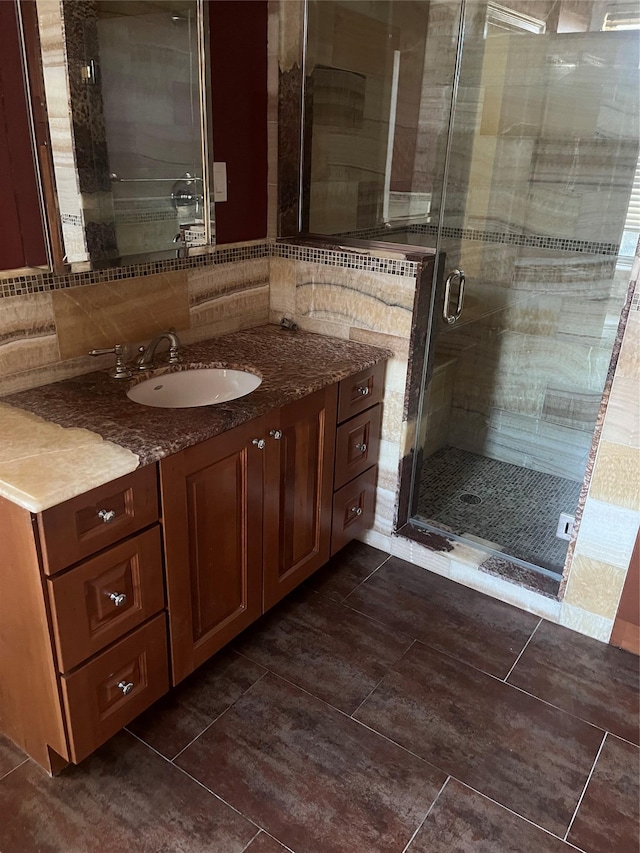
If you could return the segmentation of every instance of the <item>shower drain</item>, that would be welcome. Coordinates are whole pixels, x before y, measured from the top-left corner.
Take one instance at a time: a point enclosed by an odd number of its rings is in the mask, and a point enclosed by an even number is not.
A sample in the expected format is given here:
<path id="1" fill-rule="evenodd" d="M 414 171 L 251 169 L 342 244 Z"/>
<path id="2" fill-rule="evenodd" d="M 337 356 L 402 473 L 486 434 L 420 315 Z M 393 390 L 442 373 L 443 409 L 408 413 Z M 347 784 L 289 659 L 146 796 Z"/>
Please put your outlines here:
<path id="1" fill-rule="evenodd" d="M 464 493 L 459 496 L 459 500 L 464 503 L 470 505 L 479 504 L 482 502 L 482 498 L 476 494 L 470 493 Z"/>

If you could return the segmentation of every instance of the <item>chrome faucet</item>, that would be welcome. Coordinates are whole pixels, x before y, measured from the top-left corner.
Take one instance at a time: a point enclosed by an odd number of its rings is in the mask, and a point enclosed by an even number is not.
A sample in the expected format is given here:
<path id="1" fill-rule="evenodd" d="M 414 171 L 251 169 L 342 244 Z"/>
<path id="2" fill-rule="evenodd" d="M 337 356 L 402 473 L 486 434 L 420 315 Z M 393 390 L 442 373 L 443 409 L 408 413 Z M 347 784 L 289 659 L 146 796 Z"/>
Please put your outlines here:
<path id="1" fill-rule="evenodd" d="M 169 341 L 169 353 L 168 364 L 174 364 L 179 363 L 180 359 L 179 350 L 181 343 L 174 329 L 170 329 L 169 331 L 161 333 L 151 340 L 147 347 L 142 346 L 138 349 L 139 354 L 134 362 L 134 368 L 138 370 L 148 370 L 153 368 L 156 351 L 159 344 L 164 340 Z"/>

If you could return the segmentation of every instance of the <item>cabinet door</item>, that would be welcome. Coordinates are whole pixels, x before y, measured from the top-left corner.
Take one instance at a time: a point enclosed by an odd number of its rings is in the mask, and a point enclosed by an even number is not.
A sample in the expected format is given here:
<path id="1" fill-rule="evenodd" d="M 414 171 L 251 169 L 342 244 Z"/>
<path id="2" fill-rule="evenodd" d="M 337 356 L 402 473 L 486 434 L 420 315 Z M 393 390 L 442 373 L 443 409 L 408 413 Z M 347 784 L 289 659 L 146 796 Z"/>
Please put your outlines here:
<path id="1" fill-rule="evenodd" d="M 252 439 L 264 437 L 264 418 L 259 418 L 160 461 L 173 681 L 180 681 L 257 618 L 261 611 L 262 567 L 262 468 L 264 452 L 252 444 Z"/>
<path id="2" fill-rule="evenodd" d="M 331 527 L 332 490 L 336 423 L 337 389 L 335 385 L 303 398 L 268 416 L 266 434 L 264 498 L 264 575 L 263 606 L 267 610 L 329 559 Z"/>

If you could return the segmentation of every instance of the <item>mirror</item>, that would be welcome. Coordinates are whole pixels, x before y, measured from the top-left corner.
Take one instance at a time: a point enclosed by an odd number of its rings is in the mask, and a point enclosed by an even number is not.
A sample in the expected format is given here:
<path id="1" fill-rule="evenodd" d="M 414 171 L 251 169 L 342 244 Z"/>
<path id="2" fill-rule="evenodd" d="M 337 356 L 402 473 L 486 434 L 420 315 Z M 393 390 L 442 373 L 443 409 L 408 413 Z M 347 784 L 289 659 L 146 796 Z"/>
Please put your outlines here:
<path id="1" fill-rule="evenodd" d="M 75 271 L 180 256 L 213 245 L 215 232 L 211 177 L 213 171 L 209 95 L 209 35 L 208 4 L 201 0 L 62 0 L 27 0 L 18 4 L 3 3 L 3 24 L 7 23 L 15 55 L 0 60 L 0 119 L 0 137 L 6 162 L 0 158 L 3 182 L 13 179 L 18 149 L 24 151 L 29 129 L 38 173 L 20 177 L 3 201 L 2 220 L 12 221 L 11 246 L 18 246 L 27 228 L 27 216 L 18 217 L 6 197 L 21 199 L 28 187 L 39 197 L 47 251 L 18 251 L 0 250 L 0 268 L 25 267 Z M 16 132 L 9 127 L 19 109 L 6 101 L 7 92 L 18 89 L 23 97 L 23 141 L 18 145 Z M 23 72 L 27 86 L 15 86 L 17 82 Z M 61 237 L 61 247 L 55 252 L 55 236 Z"/>
<path id="2" fill-rule="evenodd" d="M 68 263 L 128 261 L 174 255 L 180 247 L 210 245 L 213 241 L 213 210 L 209 189 L 211 146 L 208 124 L 206 68 L 208 22 L 206 5 L 198 0 L 97 0 L 91 3 L 66 0 L 61 4 L 38 0 L 44 80 L 52 134 L 52 149 L 66 259 Z M 64 31 L 63 69 L 59 44 Z M 70 121 L 65 121 L 65 100 Z"/>

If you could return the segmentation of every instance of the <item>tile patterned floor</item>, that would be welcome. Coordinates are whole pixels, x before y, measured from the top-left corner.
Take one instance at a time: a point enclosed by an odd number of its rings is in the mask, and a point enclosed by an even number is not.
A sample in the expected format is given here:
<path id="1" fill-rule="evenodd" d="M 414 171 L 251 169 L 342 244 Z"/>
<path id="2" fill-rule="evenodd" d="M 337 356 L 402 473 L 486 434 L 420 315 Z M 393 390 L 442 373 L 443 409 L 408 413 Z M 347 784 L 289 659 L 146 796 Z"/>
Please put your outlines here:
<path id="1" fill-rule="evenodd" d="M 0 852 L 94 853 L 111 850 L 235 853 L 510 853 L 639 853 L 638 660 L 355 542 L 301 588 L 76 769 L 51 779 L 0 737 Z"/>
<path id="2" fill-rule="evenodd" d="M 560 512 L 574 514 L 582 484 L 568 479 L 506 463 L 452 447 L 443 447 L 424 461 L 419 489 L 418 516 L 458 535 L 471 534 L 491 542 L 506 554 L 561 574 L 567 553 L 568 542 L 555 537 Z"/>

